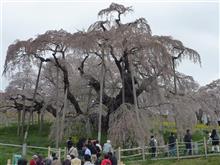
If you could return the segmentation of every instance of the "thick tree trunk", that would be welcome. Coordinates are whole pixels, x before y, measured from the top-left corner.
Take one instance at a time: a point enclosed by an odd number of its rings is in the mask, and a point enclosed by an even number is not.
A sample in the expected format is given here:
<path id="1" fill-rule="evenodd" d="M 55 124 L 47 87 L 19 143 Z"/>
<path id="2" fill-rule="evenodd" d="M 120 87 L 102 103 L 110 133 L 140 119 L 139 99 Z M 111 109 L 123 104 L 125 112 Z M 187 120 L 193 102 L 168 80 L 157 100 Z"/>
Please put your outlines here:
<path id="1" fill-rule="evenodd" d="M 60 139 L 62 140 L 64 136 L 65 121 L 65 118 L 67 106 L 67 89 L 64 94 L 64 104 L 63 109 L 61 122 L 60 131 Z"/>
<path id="2" fill-rule="evenodd" d="M 101 73 L 100 88 L 100 92 L 99 97 L 100 95 L 99 106 L 99 113 L 98 128 L 98 140 L 101 141 L 101 131 L 102 125 L 101 127 L 102 121 L 102 105 L 103 107 L 102 102 L 103 98 L 104 78 L 104 64 L 105 66 L 104 61 L 104 52 L 102 52 L 102 60 Z"/>
<path id="3" fill-rule="evenodd" d="M 58 98 L 59 90 L 58 92 L 59 86 L 58 87 L 59 77 L 59 69 L 57 66 L 56 84 L 56 104 L 55 102 L 56 106 L 56 138 L 55 136 L 56 140 L 55 139 L 56 143 L 56 148 L 60 147 L 59 146 L 59 140 L 60 142 L 59 135 L 60 128 L 59 125 L 59 111 L 58 102 Z"/>
<path id="4" fill-rule="evenodd" d="M 108 107 L 108 112 L 105 120 L 101 120 L 106 122 L 104 124 L 103 122 L 104 129 L 107 130 L 108 128 L 109 117 L 111 113 L 115 111 L 122 103 L 127 103 L 134 104 L 133 86 L 132 83 L 132 75 L 131 75 L 129 63 L 127 55 L 125 53 L 123 60 L 123 62 L 118 61 L 114 55 L 113 57 L 114 59 L 121 75 L 123 87 L 121 89 L 119 93 L 116 97 L 110 97 L 103 91 L 105 90 L 101 88 L 101 84 L 103 84 L 90 75 L 85 74 L 83 68 L 84 63 L 86 58 L 82 61 L 81 65 L 78 69 L 80 72 L 82 77 L 83 77 L 86 79 L 88 79 L 89 85 L 93 87 L 93 88 L 99 96 L 102 92 L 102 98 L 101 96 L 99 101 L 101 103 L 99 104 L 103 104 Z M 134 78 L 134 82 L 135 84 L 135 80 Z M 137 91 L 138 94 L 137 97 L 139 94 Z"/>

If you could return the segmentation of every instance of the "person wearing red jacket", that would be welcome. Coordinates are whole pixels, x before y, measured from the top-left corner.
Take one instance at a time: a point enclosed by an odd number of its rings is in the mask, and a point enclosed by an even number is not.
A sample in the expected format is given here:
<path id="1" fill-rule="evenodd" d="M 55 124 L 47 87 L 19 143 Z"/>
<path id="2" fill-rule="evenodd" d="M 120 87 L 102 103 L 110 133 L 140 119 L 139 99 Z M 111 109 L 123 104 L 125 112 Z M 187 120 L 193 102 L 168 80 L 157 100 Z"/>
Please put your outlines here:
<path id="1" fill-rule="evenodd" d="M 28 165 L 36 165 L 36 160 L 37 162 L 38 156 L 37 155 L 33 155 L 31 161 L 30 159 L 30 164 Z"/>
<path id="2" fill-rule="evenodd" d="M 101 165 L 112 165 L 111 160 L 110 162 L 109 156 L 110 155 L 106 154 L 105 153 L 104 158 L 101 163 Z"/>

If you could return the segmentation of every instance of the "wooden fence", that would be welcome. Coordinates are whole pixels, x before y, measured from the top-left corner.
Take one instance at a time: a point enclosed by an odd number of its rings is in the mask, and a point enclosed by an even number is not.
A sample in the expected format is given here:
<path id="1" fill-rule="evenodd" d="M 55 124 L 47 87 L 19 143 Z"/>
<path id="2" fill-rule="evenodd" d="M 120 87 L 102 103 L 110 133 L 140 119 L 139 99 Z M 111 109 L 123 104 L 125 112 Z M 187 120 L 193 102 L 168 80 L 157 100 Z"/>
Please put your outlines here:
<path id="1" fill-rule="evenodd" d="M 137 148 L 122 149 L 119 147 L 116 151 L 116 155 L 118 159 L 118 162 L 140 161 L 144 161 L 147 159 L 155 160 L 170 159 L 178 159 L 176 160 L 190 158 L 203 157 L 207 158 L 209 156 L 220 155 L 220 152 L 218 152 L 215 147 L 215 151 L 212 150 L 212 146 L 211 142 L 207 141 L 205 137 L 202 141 L 196 141 L 191 143 L 192 147 L 191 154 L 188 154 L 186 148 L 186 143 L 176 140 L 175 146 L 173 154 L 171 154 L 172 152 L 169 148 L 169 146 L 167 145 L 160 146 L 156 146 L 156 150 L 155 157 L 152 157 L 151 147 L 150 146 L 136 147 Z"/>
<path id="2" fill-rule="evenodd" d="M 220 152 L 214 151 L 212 151 L 213 147 L 211 143 L 204 138 L 202 141 L 196 141 L 191 143 L 192 145 L 192 154 L 187 154 L 186 151 L 186 146 L 185 148 L 186 143 L 176 140 L 174 151 L 175 152 L 171 152 L 168 145 L 156 146 L 156 150 L 155 157 L 152 157 L 151 147 L 149 146 L 145 146 L 133 148 L 123 149 L 119 147 L 116 151 L 116 154 L 119 164 L 124 161 L 128 162 L 131 161 L 144 161 L 147 159 L 157 160 L 166 159 L 178 159 L 176 160 L 190 158 L 203 157 L 207 158 L 209 156 L 220 155 Z M 50 156 L 52 152 L 57 153 L 58 159 L 61 159 L 61 157 L 66 157 L 66 148 L 63 149 L 59 148 L 44 147 L 32 146 L 25 146 L 21 145 L 9 144 L 0 143 L 0 147 L 5 147 L 9 148 L 11 147 L 18 153 L 22 153 L 23 148 L 24 146 L 27 150 L 27 154 L 29 155 L 33 155 L 37 153 L 41 153 L 43 156 L 48 157 Z M 8 164 L 12 165 L 11 164 L 11 160 L 8 160 Z M 12 156 L 13 152 L 9 155 Z"/>
<path id="3" fill-rule="evenodd" d="M 66 148 L 63 149 L 59 148 L 51 148 L 50 146 L 46 147 L 31 146 L 27 146 L 14 144 L 10 144 L 0 143 L 0 154 L 3 155 L 7 154 L 6 156 L 8 160 L 7 163 L 7 165 L 11 165 L 12 164 L 11 157 L 12 157 L 14 153 L 22 155 L 21 154 L 25 148 L 27 155 L 31 156 L 35 154 L 39 153 L 43 156 L 46 157 L 50 157 L 52 153 L 56 153 L 59 160 L 60 159 L 66 157 Z M 10 153 L 6 150 L 10 149 L 11 153 Z"/>

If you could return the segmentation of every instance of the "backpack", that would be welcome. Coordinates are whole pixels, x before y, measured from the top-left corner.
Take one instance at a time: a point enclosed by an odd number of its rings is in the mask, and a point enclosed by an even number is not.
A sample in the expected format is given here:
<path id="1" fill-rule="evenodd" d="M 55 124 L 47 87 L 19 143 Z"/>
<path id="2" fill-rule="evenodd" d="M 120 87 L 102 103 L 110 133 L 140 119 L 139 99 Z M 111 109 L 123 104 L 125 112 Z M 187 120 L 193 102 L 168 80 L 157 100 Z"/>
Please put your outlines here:
<path id="1" fill-rule="evenodd" d="M 219 139 L 218 135 L 216 133 L 213 138 L 214 141 L 218 141 Z"/>
<path id="2" fill-rule="evenodd" d="M 151 147 L 155 147 L 156 146 L 155 141 L 155 139 L 151 139 L 149 144 Z"/>
<path id="3" fill-rule="evenodd" d="M 52 160 L 50 159 L 46 159 L 45 161 L 45 165 L 51 165 L 52 164 Z"/>
<path id="4" fill-rule="evenodd" d="M 192 138 L 190 134 L 186 134 L 184 137 L 184 142 L 191 142 L 191 138 Z"/>

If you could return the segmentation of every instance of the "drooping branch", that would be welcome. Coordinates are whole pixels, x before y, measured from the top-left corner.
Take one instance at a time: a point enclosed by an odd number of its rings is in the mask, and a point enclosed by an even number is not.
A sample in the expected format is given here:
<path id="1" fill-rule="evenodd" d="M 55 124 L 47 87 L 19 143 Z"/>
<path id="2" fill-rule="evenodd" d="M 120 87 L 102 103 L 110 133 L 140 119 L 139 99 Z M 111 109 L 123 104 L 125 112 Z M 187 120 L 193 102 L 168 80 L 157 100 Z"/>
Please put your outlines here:
<path id="1" fill-rule="evenodd" d="M 173 56 L 172 57 L 173 70 L 174 82 L 174 93 L 177 94 L 177 90 L 176 79 L 175 64 L 175 60 L 179 59 L 184 52 L 184 49 L 182 49 L 182 50 L 178 55 L 177 57 Z"/>

